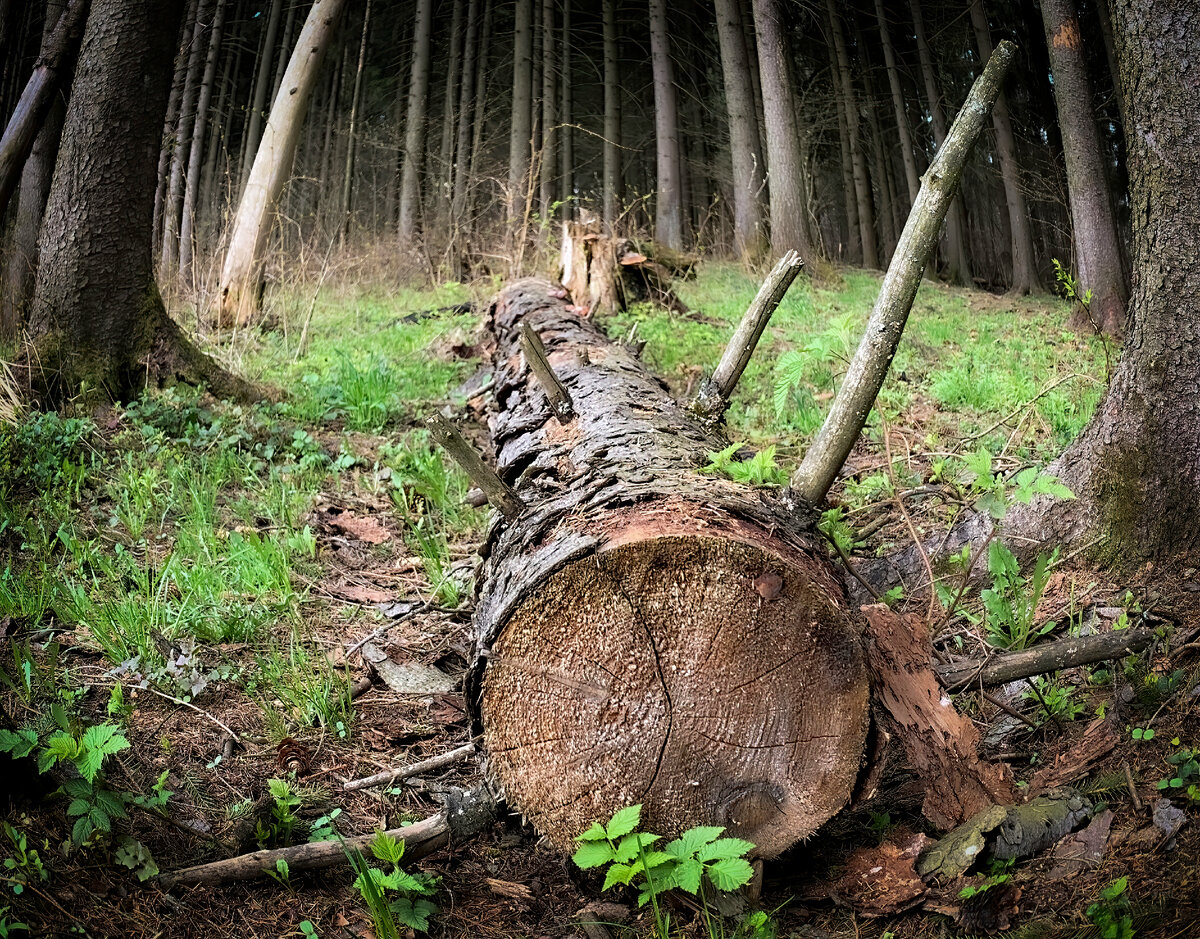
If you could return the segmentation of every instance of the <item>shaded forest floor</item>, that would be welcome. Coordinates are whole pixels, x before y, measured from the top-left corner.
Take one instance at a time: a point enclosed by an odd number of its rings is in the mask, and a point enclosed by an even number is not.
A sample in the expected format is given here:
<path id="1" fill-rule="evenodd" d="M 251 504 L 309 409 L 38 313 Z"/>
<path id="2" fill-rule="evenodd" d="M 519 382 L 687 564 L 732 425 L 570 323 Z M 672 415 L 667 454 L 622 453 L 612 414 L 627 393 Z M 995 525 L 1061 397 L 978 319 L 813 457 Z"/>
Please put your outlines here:
<path id="1" fill-rule="evenodd" d="M 346 286 L 274 298 L 270 331 L 237 334 L 210 349 L 244 376 L 278 390 L 281 403 L 236 407 L 178 388 L 102 414 L 30 414 L 0 433 L 0 624 L 5 730 L 82 739 L 89 727 L 117 727 L 131 746 L 113 750 L 92 788 L 122 793 L 129 819 L 111 818 L 116 837 L 77 827 L 82 816 L 29 758 L 7 765 L 0 857 L 7 856 L 0 928 L 23 921 L 34 935 L 157 936 L 374 936 L 348 869 L 168 892 L 140 886 L 132 868 L 165 870 L 308 837 L 361 833 L 435 813 L 437 787 L 478 781 L 474 760 L 408 783 L 344 793 L 343 781 L 447 751 L 470 739 L 458 680 L 468 663 L 472 557 L 487 515 L 466 505 L 467 481 L 433 449 L 421 420 L 442 406 L 478 423 L 486 385 L 474 334 L 491 285 L 423 290 Z M 886 553 L 912 540 L 904 511 L 923 534 L 943 530 L 988 487 L 1055 456 L 1086 422 L 1102 390 L 1110 350 L 1064 330 L 1068 309 L 1050 298 L 1016 300 L 926 283 L 868 431 L 833 493 L 823 526 L 853 558 Z M 1094 719 L 1116 713 L 1121 743 L 1077 784 L 1115 813 L 1110 840 L 1098 867 L 1065 872 L 1042 856 L 1006 872 L 1021 889 L 1012 936 L 1100 936 L 1096 909 L 1111 907 L 1143 936 L 1200 936 L 1200 773 L 1189 751 L 1200 746 L 1200 657 L 1185 648 L 1169 658 L 1160 651 L 996 691 L 1025 723 L 966 692 L 957 703 L 980 724 L 988 754 L 1009 760 L 1023 779 L 1070 749 Z M 729 437 L 763 453 L 767 479 L 792 466 L 818 427 L 879 286 L 877 276 L 847 271 L 835 286 L 794 286 L 745 376 L 729 418 Z M 1145 623 L 1195 630 L 1195 571 L 1146 571 L 1119 584 L 1066 558 L 1036 572 L 984 575 L 1009 602 L 985 606 L 973 588 L 941 628 L 938 646 L 952 652 L 1028 646 L 1043 636 Z M 579 871 L 514 820 L 418 865 L 441 878 L 431 936 L 573 936 L 572 918 L 599 895 L 599 879 Z M 943 915 L 914 913 L 865 921 L 831 903 L 829 885 L 852 849 L 924 825 L 913 781 L 898 762 L 878 800 L 836 818 L 818 839 L 767 865 L 762 902 L 774 919 L 752 936 L 913 937 L 958 934 Z M 739 269 L 712 263 L 679 289 L 692 314 L 641 307 L 605 323 L 612 333 L 646 339 L 645 358 L 682 396 L 712 365 L 758 283 Z M 1164 839 L 1132 805 L 1124 762 L 1146 807 L 1166 793 L 1188 814 L 1182 830 Z M 348 647 L 391 624 L 366 650 L 375 668 Z M 1103 901 L 1101 890 L 1124 876 L 1126 893 Z M 683 910 L 684 935 L 706 934 Z M 627 934 L 651 935 L 643 918 Z"/>

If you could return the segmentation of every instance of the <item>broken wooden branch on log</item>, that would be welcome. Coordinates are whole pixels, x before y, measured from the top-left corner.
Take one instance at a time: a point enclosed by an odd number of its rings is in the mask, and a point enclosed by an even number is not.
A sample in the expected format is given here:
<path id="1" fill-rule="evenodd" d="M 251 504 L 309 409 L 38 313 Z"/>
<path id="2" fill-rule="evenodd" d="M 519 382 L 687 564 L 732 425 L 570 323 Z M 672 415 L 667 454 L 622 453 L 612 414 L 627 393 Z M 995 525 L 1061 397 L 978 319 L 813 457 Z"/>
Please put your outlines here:
<path id="1" fill-rule="evenodd" d="M 464 760 L 476 752 L 475 740 L 467 744 L 442 754 L 417 762 L 346 782 L 343 787 L 343 791 L 352 791 L 390 784 L 397 781 L 447 767 Z"/>
<path id="2" fill-rule="evenodd" d="M 1090 664 L 1141 652 L 1152 644 L 1157 637 L 1153 629 L 1139 628 L 1045 642 L 1024 650 L 996 655 L 989 658 L 941 665 L 936 668 L 941 684 L 949 691 L 957 691 L 972 686 L 991 687 L 1067 668 Z"/>
<path id="3" fill-rule="evenodd" d="M 368 850 L 378 832 L 337 840 L 314 842 L 283 848 L 262 850 L 231 858 L 164 873 L 153 879 L 155 884 L 166 889 L 176 886 L 209 885 L 258 877 L 276 871 L 280 861 L 286 863 L 289 873 L 330 867 L 348 862 L 347 852 Z M 405 859 L 419 859 L 452 842 L 468 839 L 482 832 L 495 819 L 496 801 L 485 787 L 468 790 L 452 790 L 446 793 L 444 809 L 437 814 L 408 826 L 382 831 L 387 836 L 405 843 Z"/>
<path id="4" fill-rule="evenodd" d="M 493 528 L 484 547 L 475 612 L 477 659 L 467 681 L 467 703 L 485 744 L 487 773 L 503 786 L 507 800 L 561 849 L 594 820 L 641 802 L 645 825 L 670 834 L 700 824 L 721 824 L 771 857 L 813 832 L 849 800 L 860 767 L 868 721 L 868 687 L 858 629 L 837 570 L 807 519 L 768 494 L 698 471 L 710 453 L 728 444 L 675 399 L 622 343 L 614 342 L 540 280 L 509 284 L 493 303 L 487 325 L 494 339 L 494 410 L 488 419 L 500 477 L 516 487 L 528 509 L 514 522 Z M 519 347 L 525 322 L 542 337 L 548 360 L 574 400 L 576 420 L 559 425 L 523 365 Z"/>
<path id="5" fill-rule="evenodd" d="M 555 373 L 547 358 L 545 348 L 538 335 L 529 324 L 522 325 L 521 345 L 526 361 L 542 388 L 555 415 L 562 425 L 570 421 L 575 417 L 574 406 L 570 394 Z"/>
<path id="6" fill-rule="evenodd" d="M 733 392 L 752 356 L 766 326 L 802 267 L 804 262 L 796 251 L 790 251 L 779 260 L 767 276 L 728 344 L 718 365 L 710 377 L 703 381 L 692 403 L 692 409 L 706 421 L 715 422 L 720 420 L 729 406 Z"/>
<path id="7" fill-rule="evenodd" d="M 488 501 L 510 520 L 517 518 L 525 510 L 525 504 L 510 486 L 500 478 L 494 470 L 485 463 L 480 455 L 451 422 L 439 414 L 435 414 L 426 421 L 433 439 L 440 444 L 460 466 L 472 481 L 487 497 Z"/>
<path id="8" fill-rule="evenodd" d="M 892 362 L 928 260 L 935 250 L 942 224 L 959 184 L 965 163 L 1000 91 L 1003 79 L 1016 53 L 1016 46 L 1008 40 L 1001 41 L 973 86 L 950 131 L 923 178 L 921 188 L 894 253 L 862 339 L 823 426 L 790 481 L 791 490 L 810 505 L 820 505 L 838 475 L 862 429 Z"/>

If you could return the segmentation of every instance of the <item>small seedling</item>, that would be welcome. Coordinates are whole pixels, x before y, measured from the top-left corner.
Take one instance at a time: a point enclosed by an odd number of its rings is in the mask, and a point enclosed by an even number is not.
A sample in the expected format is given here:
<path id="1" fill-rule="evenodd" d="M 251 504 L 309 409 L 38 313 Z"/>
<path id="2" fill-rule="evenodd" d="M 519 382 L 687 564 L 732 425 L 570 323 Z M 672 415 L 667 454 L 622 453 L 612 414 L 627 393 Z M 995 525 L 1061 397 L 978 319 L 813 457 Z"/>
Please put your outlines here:
<path id="1" fill-rule="evenodd" d="M 1122 877 L 1110 884 L 1101 891 L 1099 901 L 1090 905 L 1085 913 L 1093 925 L 1097 928 L 1100 939 L 1133 939 L 1135 932 L 1132 921 L 1131 907 L 1127 891 L 1127 878 Z"/>

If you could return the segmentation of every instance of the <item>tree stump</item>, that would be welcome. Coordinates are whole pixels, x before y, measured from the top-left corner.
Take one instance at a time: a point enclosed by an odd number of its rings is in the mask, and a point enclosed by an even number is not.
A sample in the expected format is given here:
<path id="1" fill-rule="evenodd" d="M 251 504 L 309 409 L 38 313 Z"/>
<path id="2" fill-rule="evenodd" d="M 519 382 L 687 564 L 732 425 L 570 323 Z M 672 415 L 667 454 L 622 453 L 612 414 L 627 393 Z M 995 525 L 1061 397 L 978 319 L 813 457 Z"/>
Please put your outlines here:
<path id="1" fill-rule="evenodd" d="M 860 633 L 840 579 L 807 520 L 765 493 L 699 472 L 708 454 L 726 443 L 675 401 L 628 347 L 611 341 L 543 281 L 523 280 L 503 290 L 488 313 L 495 342 L 495 410 L 489 421 L 500 476 L 515 488 L 526 507 L 513 521 L 497 519 L 486 541 L 476 606 L 477 660 L 468 682 L 468 697 L 486 746 L 488 771 L 514 807 L 563 850 L 590 824 L 627 805 L 642 803 L 646 829 L 670 835 L 698 824 L 722 825 L 757 845 L 758 856 L 773 856 L 812 833 L 848 801 L 859 770 L 868 726 L 868 681 Z M 532 326 L 573 403 L 574 416 L 561 424 L 523 359 L 522 324 Z"/>
<path id="2" fill-rule="evenodd" d="M 631 240 L 606 234 L 601 222 L 591 221 L 565 223 L 562 250 L 562 281 L 577 306 L 586 308 L 589 315 L 621 312 L 637 301 L 652 301 L 677 312 L 688 312 L 688 308 L 677 296 L 671 286 L 672 277 L 690 277 L 697 259 L 653 243 L 636 244 Z"/>

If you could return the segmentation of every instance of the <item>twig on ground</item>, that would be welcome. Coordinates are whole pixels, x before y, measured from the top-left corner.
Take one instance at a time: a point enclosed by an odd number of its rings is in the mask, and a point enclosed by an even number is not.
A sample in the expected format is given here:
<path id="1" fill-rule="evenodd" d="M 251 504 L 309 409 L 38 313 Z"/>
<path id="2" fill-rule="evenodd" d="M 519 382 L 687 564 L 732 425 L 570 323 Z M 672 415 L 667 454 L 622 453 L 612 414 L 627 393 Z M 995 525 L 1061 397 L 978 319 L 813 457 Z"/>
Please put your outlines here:
<path id="1" fill-rule="evenodd" d="M 343 791 L 352 791 L 384 785 L 406 778 L 446 767 L 466 759 L 476 751 L 474 739 L 470 743 L 440 755 L 421 761 L 381 772 L 370 776 L 348 781 L 343 786 Z"/>
<path id="2" fill-rule="evenodd" d="M 188 708 L 201 715 L 225 731 L 234 742 L 240 742 L 238 735 L 229 727 L 210 713 L 183 699 L 164 693 L 148 686 L 145 690 L 174 703 Z"/>
<path id="3" fill-rule="evenodd" d="M 1130 766 L 1127 760 L 1123 760 L 1122 767 L 1127 783 L 1128 789 L 1135 811 L 1139 813 L 1143 811 L 1143 805 L 1137 790 Z"/>

